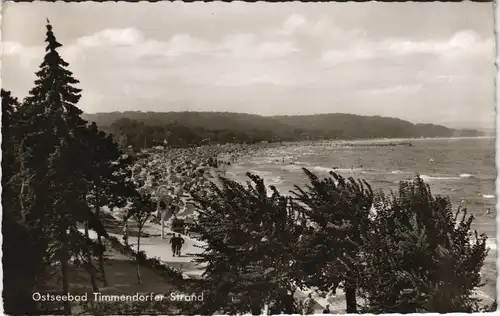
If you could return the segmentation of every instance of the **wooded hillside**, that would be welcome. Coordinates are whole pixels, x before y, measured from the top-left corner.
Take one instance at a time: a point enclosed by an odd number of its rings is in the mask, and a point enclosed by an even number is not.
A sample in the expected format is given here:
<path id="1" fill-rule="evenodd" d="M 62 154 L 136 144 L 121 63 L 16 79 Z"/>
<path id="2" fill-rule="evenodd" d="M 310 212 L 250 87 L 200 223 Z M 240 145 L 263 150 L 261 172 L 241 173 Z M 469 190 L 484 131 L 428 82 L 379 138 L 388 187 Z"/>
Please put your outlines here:
<path id="1" fill-rule="evenodd" d="M 468 136 L 482 136 L 482 132 L 470 130 L 458 130 L 432 124 L 416 124 L 396 118 L 373 116 L 364 116 L 348 114 L 326 114 L 291 116 L 279 116 L 267 117 L 249 114 L 224 112 L 149 112 L 132 111 L 128 112 L 119 112 L 88 114 L 84 115 L 85 119 L 96 122 L 101 129 L 113 134 L 123 142 L 134 147 L 146 147 L 162 143 L 164 139 L 168 139 L 169 144 L 175 147 L 182 147 L 190 145 L 241 142 L 250 143 L 264 141 L 289 141 L 329 139 L 359 139 L 382 138 L 437 137 Z"/>

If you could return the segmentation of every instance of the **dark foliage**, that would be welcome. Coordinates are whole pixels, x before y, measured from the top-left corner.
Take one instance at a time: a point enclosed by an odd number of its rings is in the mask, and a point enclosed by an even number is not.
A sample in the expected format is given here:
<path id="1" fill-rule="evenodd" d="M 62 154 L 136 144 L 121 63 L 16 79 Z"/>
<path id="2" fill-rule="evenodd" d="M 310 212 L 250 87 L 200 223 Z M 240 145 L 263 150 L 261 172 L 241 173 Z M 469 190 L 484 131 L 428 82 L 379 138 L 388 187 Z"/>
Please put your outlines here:
<path id="1" fill-rule="evenodd" d="M 100 238 L 108 236 L 99 216 L 99 206 L 108 205 L 113 206 L 123 204 L 132 193 L 126 183 L 127 173 L 123 171 L 127 166 L 127 161 L 119 150 L 112 137 L 98 131 L 96 125 L 90 126 L 81 116 L 82 112 L 77 106 L 81 90 L 75 87 L 78 82 L 67 68 L 69 64 L 64 61 L 56 50 L 63 45 L 57 42 L 51 25 L 47 22 L 46 43 L 46 54 L 36 74 L 35 83 L 27 98 L 20 103 L 7 91 L 2 90 L 3 173 L 2 184 L 2 200 L 4 225 L 4 267 L 5 283 L 4 298 L 7 313 L 33 313 L 40 306 L 34 306 L 31 294 L 36 291 L 42 291 L 47 280 L 59 272 L 62 279 L 62 293 L 69 293 L 68 267 L 70 261 L 88 271 L 94 291 L 98 289 L 93 258 L 99 257 L 102 265 L 104 247 Z M 100 236 L 97 243 L 89 238 L 89 229 L 96 231 Z M 67 315 L 71 312 L 69 303 L 64 301 L 64 311 Z M 79 231 L 84 226 L 84 232 Z"/>
<path id="2" fill-rule="evenodd" d="M 373 201 L 373 194 L 369 184 L 360 180 L 356 181 L 352 178 L 346 179 L 332 171 L 329 178 L 320 179 L 305 168 L 304 169 L 310 183 L 304 190 L 296 186 L 296 191 L 292 192 L 306 207 L 306 213 L 312 227 L 308 231 L 303 239 L 301 259 L 305 275 L 304 280 L 307 285 L 316 287 L 324 291 L 335 291 L 338 285 L 343 281 L 346 292 L 347 303 L 347 313 L 356 313 L 356 283 L 359 275 L 361 252 L 361 236 L 366 233 L 369 228 L 369 219 L 370 211 Z"/>
<path id="3" fill-rule="evenodd" d="M 455 213 L 448 198 L 432 195 L 429 186 L 418 176 L 414 181 L 401 183 L 398 192 L 388 195 L 380 194 L 376 197 L 375 206 L 377 213 L 372 223 L 369 233 L 363 236 L 363 275 L 360 280 L 363 295 L 366 301 L 365 311 L 375 313 L 404 313 L 435 312 L 439 313 L 479 311 L 479 300 L 473 297 L 474 291 L 481 285 L 480 270 L 487 254 L 486 243 L 486 235 L 478 236 L 477 232 L 471 230 L 473 216 L 467 216 L 466 210 L 458 209 Z"/>
<path id="4" fill-rule="evenodd" d="M 4 309 L 11 314 L 16 315 L 35 314 L 36 310 L 36 305 L 32 298 L 32 295 L 36 288 L 36 279 L 38 267 L 38 262 L 36 245 L 26 228 L 13 219 L 9 214 L 5 214 L 5 209 L 3 213 L 2 230 L 3 239 L 9 241 L 16 241 L 4 243 L 2 250 L 2 262 L 4 274 L 2 295 L 4 304 Z M 19 250 L 22 246 L 22 251 Z"/>
<path id="5" fill-rule="evenodd" d="M 282 196 L 274 187 L 268 192 L 261 178 L 248 174 L 251 181 L 245 186 L 221 177 L 221 187 L 213 186 L 214 194 L 196 198 L 202 210 L 197 228 L 207 245 L 200 261 L 207 264 L 204 287 L 210 294 L 198 312 L 208 314 L 224 312 L 233 314 L 246 313 L 260 314 L 266 304 L 273 313 L 295 313 L 299 308 L 292 296 L 297 286 L 315 287 L 321 290 L 335 290 L 341 285 L 345 289 L 347 311 L 356 313 L 361 306 L 361 311 L 374 313 L 459 312 L 479 311 L 479 300 L 474 297 L 474 291 L 481 285 L 479 272 L 486 257 L 485 236 L 470 238 L 470 229 L 473 218 L 467 216 L 463 210 L 453 214 L 449 199 L 432 195 L 428 186 L 419 178 L 412 182 L 403 182 L 399 191 L 388 196 L 381 194 L 374 195 L 369 185 L 363 181 L 344 178 L 332 172 L 329 177 L 322 179 L 304 169 L 310 183 L 304 190 L 296 186 L 295 200 Z"/>
<path id="6" fill-rule="evenodd" d="M 283 312 L 289 314 L 296 313 L 298 309 L 293 297 L 295 282 L 301 274 L 295 262 L 299 239 L 305 227 L 305 219 L 299 206 L 289 198 L 280 195 L 274 187 L 268 192 L 262 179 L 254 175 L 248 174 L 251 180 L 246 187 L 221 177 L 222 187 L 213 186 L 214 194 L 208 197 L 195 197 L 202 210 L 197 228 L 201 239 L 207 243 L 207 248 L 198 261 L 207 264 L 204 276 L 209 288 L 202 309 L 198 312 L 206 314 L 225 312 L 230 314 L 251 312 L 253 314 L 260 314 L 266 304 L 272 313 L 277 314 Z"/>
<path id="7" fill-rule="evenodd" d="M 111 133 L 126 145 L 131 146 L 136 149 L 143 148 L 148 148 L 154 146 L 167 144 L 171 147 L 185 147 L 214 144 L 235 143 L 253 143 L 263 141 L 268 139 L 272 139 L 272 134 L 267 132 L 262 132 L 258 130 L 243 132 L 227 129 L 215 128 L 217 129 L 209 129 L 201 126 L 189 127 L 180 124 L 175 121 L 167 124 L 157 125 L 149 125 L 143 122 L 124 118 L 114 122 L 108 127 L 102 128 Z"/>

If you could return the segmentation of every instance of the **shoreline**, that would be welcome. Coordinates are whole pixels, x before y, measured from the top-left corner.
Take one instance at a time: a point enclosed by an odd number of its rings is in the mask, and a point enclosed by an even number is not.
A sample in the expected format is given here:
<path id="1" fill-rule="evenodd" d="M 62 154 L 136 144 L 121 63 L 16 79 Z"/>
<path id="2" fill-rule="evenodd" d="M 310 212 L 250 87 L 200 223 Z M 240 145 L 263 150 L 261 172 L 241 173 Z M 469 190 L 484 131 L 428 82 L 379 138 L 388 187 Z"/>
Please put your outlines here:
<path id="1" fill-rule="evenodd" d="M 284 145 L 291 144 L 295 144 L 307 142 L 312 143 L 323 143 L 327 144 L 348 143 L 363 143 L 361 142 L 372 143 L 394 142 L 413 141 L 419 141 L 442 140 L 451 140 L 484 139 L 496 139 L 496 136 L 463 136 L 459 137 L 435 137 L 401 138 L 369 138 L 347 139 L 343 139 L 309 140 L 293 141 L 287 142 L 279 142 L 267 143 L 271 145 L 276 144 Z"/>

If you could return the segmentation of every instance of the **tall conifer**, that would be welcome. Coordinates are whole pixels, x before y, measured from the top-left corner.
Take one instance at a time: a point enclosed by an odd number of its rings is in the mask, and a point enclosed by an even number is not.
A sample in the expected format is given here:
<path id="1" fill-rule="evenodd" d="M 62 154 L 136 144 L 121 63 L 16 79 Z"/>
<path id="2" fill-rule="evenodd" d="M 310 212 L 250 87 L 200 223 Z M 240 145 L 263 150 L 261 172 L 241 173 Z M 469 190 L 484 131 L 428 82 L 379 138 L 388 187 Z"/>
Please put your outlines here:
<path id="1" fill-rule="evenodd" d="M 61 45 L 56 39 L 49 21 L 47 21 L 46 44 L 46 54 L 36 74 L 35 86 L 31 89 L 20 111 L 24 134 L 21 144 L 21 173 L 30 188 L 29 210 L 25 210 L 32 225 L 46 240 L 47 257 L 59 260 L 61 268 L 64 294 L 69 292 L 68 269 L 68 261 L 71 255 L 76 256 L 80 255 L 86 243 L 77 229 L 76 224 L 84 220 L 88 208 L 85 199 L 88 187 L 85 178 L 85 170 L 80 167 L 87 157 L 87 153 L 80 142 L 86 123 L 80 116 L 83 112 L 75 106 L 80 98 L 80 90 L 72 85 L 79 83 L 66 67 L 70 65 L 62 59 L 57 50 Z M 70 313 L 69 302 L 64 302 L 65 313 Z"/>

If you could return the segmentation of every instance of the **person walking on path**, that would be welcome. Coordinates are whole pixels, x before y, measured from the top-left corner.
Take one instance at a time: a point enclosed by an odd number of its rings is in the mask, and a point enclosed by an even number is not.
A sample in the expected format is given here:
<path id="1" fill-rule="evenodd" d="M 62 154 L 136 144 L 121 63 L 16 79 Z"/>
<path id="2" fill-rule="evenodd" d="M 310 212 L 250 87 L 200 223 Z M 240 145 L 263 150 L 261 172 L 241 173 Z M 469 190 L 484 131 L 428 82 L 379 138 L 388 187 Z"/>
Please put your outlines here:
<path id="1" fill-rule="evenodd" d="M 181 236 L 182 235 L 178 234 L 177 239 L 177 247 L 176 252 L 178 257 L 179 256 L 180 258 L 181 253 L 181 249 L 185 241 L 184 240 Z"/>
<path id="2" fill-rule="evenodd" d="M 128 243 L 128 223 L 127 220 L 124 224 L 123 229 L 123 235 L 122 239 L 126 247 L 127 245 L 127 248 L 129 244 Z"/>
<path id="3" fill-rule="evenodd" d="M 179 242 L 178 237 L 173 234 L 173 236 L 170 240 L 171 247 L 173 256 L 174 258 L 177 253 Z"/>
<path id="4" fill-rule="evenodd" d="M 323 314 L 331 314 L 330 307 L 329 309 L 330 305 L 328 305 L 330 304 L 326 305 L 325 309 L 323 310 Z"/>
<path id="5" fill-rule="evenodd" d="M 312 293 L 309 293 L 307 297 L 303 302 L 303 314 L 306 315 L 314 314 L 315 313 L 314 308 L 315 302 L 313 298 L 312 297 Z"/>

